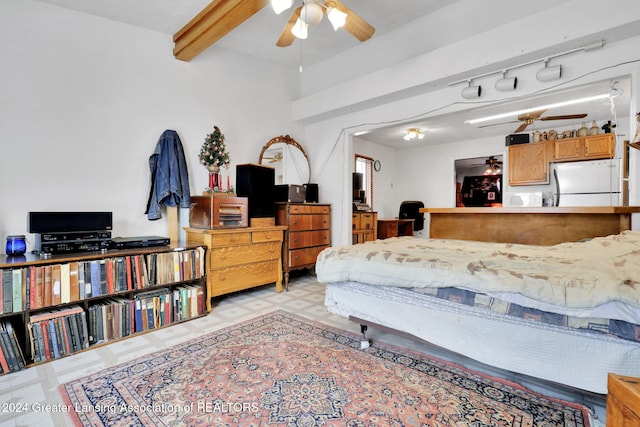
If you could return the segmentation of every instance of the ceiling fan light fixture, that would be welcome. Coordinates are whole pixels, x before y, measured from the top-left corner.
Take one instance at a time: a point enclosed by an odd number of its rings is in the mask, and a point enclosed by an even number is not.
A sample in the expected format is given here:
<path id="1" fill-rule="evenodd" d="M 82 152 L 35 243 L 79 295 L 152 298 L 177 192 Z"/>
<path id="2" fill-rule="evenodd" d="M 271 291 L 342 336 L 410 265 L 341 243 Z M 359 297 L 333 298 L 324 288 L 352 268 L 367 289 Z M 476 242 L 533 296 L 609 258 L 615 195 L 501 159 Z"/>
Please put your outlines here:
<path id="1" fill-rule="evenodd" d="M 288 9 L 293 5 L 293 0 L 271 0 L 271 4 L 273 9 L 276 14 L 279 14 Z"/>
<path id="2" fill-rule="evenodd" d="M 417 138 L 419 139 L 423 139 L 424 138 L 424 134 L 420 129 L 416 128 L 410 128 L 405 131 L 405 134 L 403 138 L 406 141 L 410 141 Z"/>
<path id="3" fill-rule="evenodd" d="M 308 25 L 300 18 L 298 18 L 294 25 L 291 29 L 291 33 L 297 38 L 302 39 L 307 39 L 308 35 Z"/>
<path id="4" fill-rule="evenodd" d="M 536 77 L 538 81 L 543 82 L 547 82 L 557 80 L 561 78 L 561 65 L 558 65 L 549 67 L 547 61 L 545 61 L 545 67 L 541 69 L 536 73 Z"/>
<path id="5" fill-rule="evenodd" d="M 313 1 L 309 1 L 304 4 L 301 11 L 300 18 L 308 25 L 316 25 L 322 21 L 323 15 L 323 10 L 321 6 Z"/>
<path id="6" fill-rule="evenodd" d="M 461 92 L 461 96 L 466 99 L 472 99 L 479 98 L 481 95 L 482 89 L 481 91 L 481 86 L 479 86 L 471 85 L 470 81 L 467 87 L 463 88 Z"/>
<path id="7" fill-rule="evenodd" d="M 332 6 L 327 5 L 327 17 L 333 27 L 334 31 L 336 31 L 340 28 L 344 26 L 347 18 L 347 14 L 343 12 Z M 331 1 L 327 3 L 332 3 Z"/>

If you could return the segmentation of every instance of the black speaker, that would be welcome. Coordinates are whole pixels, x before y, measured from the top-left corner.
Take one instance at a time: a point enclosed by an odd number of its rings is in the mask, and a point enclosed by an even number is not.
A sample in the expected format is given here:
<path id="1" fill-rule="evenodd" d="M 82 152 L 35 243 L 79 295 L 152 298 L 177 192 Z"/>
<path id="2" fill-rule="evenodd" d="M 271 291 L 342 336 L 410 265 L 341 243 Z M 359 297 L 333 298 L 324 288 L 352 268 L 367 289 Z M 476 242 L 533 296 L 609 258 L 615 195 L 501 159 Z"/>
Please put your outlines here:
<path id="1" fill-rule="evenodd" d="M 511 134 L 506 136 L 506 146 L 519 144 L 528 143 L 529 143 L 529 135 L 530 134 L 527 133 L 523 134 Z"/>
<path id="2" fill-rule="evenodd" d="M 112 230 L 112 212 L 28 212 L 28 229 L 30 233 L 59 233 L 89 231 Z"/>
<path id="3" fill-rule="evenodd" d="M 307 202 L 314 203 L 318 203 L 319 201 L 319 193 L 318 184 L 314 183 L 306 183 L 308 184 L 304 184 L 306 191 L 305 201 Z"/>
<path id="4" fill-rule="evenodd" d="M 271 167 L 254 164 L 243 164 L 236 166 L 236 192 L 238 196 L 244 197 L 248 197 L 248 210 L 249 218 L 275 217 L 275 169 Z"/>

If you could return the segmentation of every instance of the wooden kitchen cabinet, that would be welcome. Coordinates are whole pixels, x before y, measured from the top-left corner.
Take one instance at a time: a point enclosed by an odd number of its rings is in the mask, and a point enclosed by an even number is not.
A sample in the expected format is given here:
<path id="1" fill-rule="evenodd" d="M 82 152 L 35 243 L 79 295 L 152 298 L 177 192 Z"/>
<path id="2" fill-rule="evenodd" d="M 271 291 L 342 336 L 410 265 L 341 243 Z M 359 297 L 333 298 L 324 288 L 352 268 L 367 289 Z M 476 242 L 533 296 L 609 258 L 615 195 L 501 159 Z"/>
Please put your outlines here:
<path id="1" fill-rule="evenodd" d="M 613 158 L 615 149 L 615 133 L 593 135 L 582 137 L 553 140 L 554 150 L 554 154 L 553 159 L 558 162 L 604 159 Z"/>
<path id="2" fill-rule="evenodd" d="M 276 206 L 276 224 L 287 227 L 284 242 L 282 259 L 285 287 L 288 286 L 289 271 L 310 268 L 314 267 L 319 253 L 331 245 L 331 204 L 278 202 Z"/>
<path id="3" fill-rule="evenodd" d="M 206 255 L 207 311 L 211 311 L 211 298 L 237 291 L 267 284 L 274 283 L 277 292 L 282 291 L 282 263 L 281 259 L 285 227 L 277 226 L 257 227 L 214 229 L 207 229 L 185 228 L 187 241 L 193 244 L 203 245 L 207 247 Z"/>
<path id="4" fill-rule="evenodd" d="M 508 173 L 509 185 L 513 186 L 549 184 L 549 166 L 550 158 L 548 141 L 541 142 L 512 145 L 508 147 L 508 158 L 509 162 Z"/>
<path id="5" fill-rule="evenodd" d="M 377 238 L 377 212 L 352 212 L 352 243 L 357 244 L 378 239 Z"/>
<path id="6" fill-rule="evenodd" d="M 608 377 L 608 391 L 606 407 L 606 427 L 640 427 L 640 378 L 622 376 L 610 373 Z"/>

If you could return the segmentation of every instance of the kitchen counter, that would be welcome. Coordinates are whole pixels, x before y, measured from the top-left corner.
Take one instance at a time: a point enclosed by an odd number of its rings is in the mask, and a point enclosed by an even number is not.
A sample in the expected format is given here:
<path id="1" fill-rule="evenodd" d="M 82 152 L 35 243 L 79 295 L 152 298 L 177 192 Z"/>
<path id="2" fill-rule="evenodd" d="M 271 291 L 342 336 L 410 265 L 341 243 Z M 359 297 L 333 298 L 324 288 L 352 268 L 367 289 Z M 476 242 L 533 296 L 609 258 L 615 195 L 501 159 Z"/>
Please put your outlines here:
<path id="1" fill-rule="evenodd" d="M 433 238 L 444 238 L 466 240 L 501 242 L 512 242 L 526 244 L 552 245 L 559 243 L 615 234 L 631 229 L 632 213 L 640 213 L 640 206 L 622 207 L 600 206 L 602 207 L 507 207 L 485 208 L 421 208 L 421 212 L 429 214 L 429 236 Z"/>

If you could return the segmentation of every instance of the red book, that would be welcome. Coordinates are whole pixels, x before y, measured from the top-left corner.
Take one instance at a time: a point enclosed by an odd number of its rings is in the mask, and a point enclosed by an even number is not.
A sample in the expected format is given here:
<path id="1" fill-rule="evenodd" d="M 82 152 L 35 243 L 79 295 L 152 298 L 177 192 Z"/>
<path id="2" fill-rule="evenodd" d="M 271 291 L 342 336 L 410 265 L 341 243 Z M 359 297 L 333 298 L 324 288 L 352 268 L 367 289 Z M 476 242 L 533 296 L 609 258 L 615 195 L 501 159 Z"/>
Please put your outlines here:
<path id="1" fill-rule="evenodd" d="M 36 308 L 36 284 L 37 268 L 34 266 L 30 266 L 29 285 L 29 306 L 31 309 Z"/>
<path id="2" fill-rule="evenodd" d="M 5 373 L 9 372 L 9 367 L 5 356 L 3 350 L 1 346 L 0 347 L 0 367 L 2 368 L 2 372 Z"/>
<path id="3" fill-rule="evenodd" d="M 112 258 L 108 258 L 105 261 L 106 271 L 107 294 L 111 294 L 115 293 L 115 283 L 114 266 L 114 262 Z"/>
<path id="4" fill-rule="evenodd" d="M 41 327 L 42 331 L 45 357 L 47 361 L 51 360 L 51 354 L 49 346 L 49 341 L 50 333 L 48 330 L 48 323 L 47 321 L 43 321 L 36 324 Z"/>

